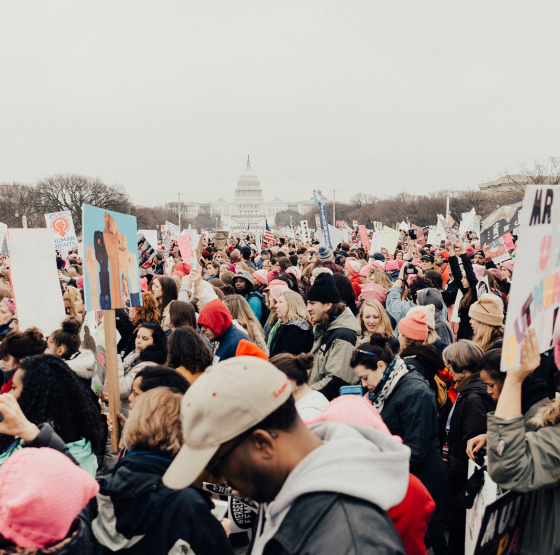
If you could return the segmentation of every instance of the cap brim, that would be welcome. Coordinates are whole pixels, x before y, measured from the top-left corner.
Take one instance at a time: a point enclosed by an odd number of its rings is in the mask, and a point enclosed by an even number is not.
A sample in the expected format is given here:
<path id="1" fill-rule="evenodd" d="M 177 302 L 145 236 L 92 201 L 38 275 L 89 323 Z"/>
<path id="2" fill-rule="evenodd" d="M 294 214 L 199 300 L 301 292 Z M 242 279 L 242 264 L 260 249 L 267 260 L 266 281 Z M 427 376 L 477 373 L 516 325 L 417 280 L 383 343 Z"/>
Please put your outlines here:
<path id="1" fill-rule="evenodd" d="M 198 477 L 210 461 L 219 448 L 219 446 L 195 450 L 183 445 L 175 458 L 163 476 L 163 481 L 164 485 L 172 489 L 183 489 L 191 485 Z"/>

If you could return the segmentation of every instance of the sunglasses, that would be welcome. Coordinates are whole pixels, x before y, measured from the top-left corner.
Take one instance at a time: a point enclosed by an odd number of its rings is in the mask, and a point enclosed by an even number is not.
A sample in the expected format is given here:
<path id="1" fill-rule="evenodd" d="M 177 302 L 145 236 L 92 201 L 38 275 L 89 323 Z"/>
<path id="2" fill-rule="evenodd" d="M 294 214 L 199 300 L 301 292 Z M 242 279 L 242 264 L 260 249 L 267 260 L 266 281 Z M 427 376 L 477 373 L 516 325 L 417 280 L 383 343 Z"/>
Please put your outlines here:
<path id="1" fill-rule="evenodd" d="M 358 359 L 359 355 L 362 354 L 370 356 L 373 356 L 379 359 L 379 356 L 375 353 L 372 352 L 359 349 L 355 349 L 352 354 L 351 361 L 354 362 Z"/>

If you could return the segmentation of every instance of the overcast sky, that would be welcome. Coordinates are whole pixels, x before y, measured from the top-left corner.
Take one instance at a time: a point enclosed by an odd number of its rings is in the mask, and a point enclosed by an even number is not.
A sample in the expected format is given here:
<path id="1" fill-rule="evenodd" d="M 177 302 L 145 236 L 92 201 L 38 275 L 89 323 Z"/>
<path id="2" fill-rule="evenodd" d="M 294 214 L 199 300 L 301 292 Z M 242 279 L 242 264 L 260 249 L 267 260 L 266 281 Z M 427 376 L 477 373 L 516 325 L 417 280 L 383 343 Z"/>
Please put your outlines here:
<path id="1" fill-rule="evenodd" d="M 314 187 L 345 200 L 357 192 L 387 196 L 401 190 L 416 192 L 450 188 L 464 189 L 498 177 L 505 170 L 516 171 L 522 163 L 559 155 L 560 79 L 558 75 L 560 2 L 554 1 L 529 2 L 522 0 L 464 2 L 403 0 L 332 1 L 326 0 L 124 1 L 4 1 L 0 5 L 0 182 L 30 182 L 57 173 L 78 173 L 124 186 L 135 202 L 154 205 L 175 199 L 180 190 L 183 200 L 233 199 L 235 185 L 249 153 L 267 198 L 300 199 L 310 197 Z"/>

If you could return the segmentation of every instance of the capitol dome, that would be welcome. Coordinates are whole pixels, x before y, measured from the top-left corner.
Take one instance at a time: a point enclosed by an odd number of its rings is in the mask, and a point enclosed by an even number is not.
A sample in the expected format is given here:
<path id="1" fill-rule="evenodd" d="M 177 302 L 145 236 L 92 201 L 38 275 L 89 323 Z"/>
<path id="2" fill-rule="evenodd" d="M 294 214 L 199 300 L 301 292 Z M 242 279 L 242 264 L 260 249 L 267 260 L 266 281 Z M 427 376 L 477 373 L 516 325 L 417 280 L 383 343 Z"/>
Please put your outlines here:
<path id="1" fill-rule="evenodd" d="M 260 181 L 256 173 L 252 170 L 250 160 L 248 156 L 245 170 L 243 172 L 240 176 L 237 182 L 237 187 L 235 191 L 235 200 L 263 200 L 263 194 Z"/>

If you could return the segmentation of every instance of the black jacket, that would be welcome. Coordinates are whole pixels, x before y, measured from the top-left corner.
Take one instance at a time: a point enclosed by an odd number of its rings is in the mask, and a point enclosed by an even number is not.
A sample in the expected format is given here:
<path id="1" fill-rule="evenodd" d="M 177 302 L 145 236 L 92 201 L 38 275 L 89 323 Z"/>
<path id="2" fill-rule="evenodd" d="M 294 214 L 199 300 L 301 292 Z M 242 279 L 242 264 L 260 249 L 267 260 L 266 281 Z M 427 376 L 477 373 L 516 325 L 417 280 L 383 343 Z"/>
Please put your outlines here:
<path id="1" fill-rule="evenodd" d="M 313 329 L 312 325 L 301 318 L 297 320 L 280 325 L 271 344 L 270 351 L 270 358 L 281 353 L 290 353 L 297 356 L 302 353 L 307 353 L 311 352 L 313 345 Z"/>
<path id="2" fill-rule="evenodd" d="M 318 492 L 297 497 L 275 536 L 266 544 L 262 555 L 363 555 L 367 554 L 386 555 L 404 555 L 405 551 L 393 524 L 385 512 L 375 505 L 366 501 L 334 492 Z"/>
<path id="3" fill-rule="evenodd" d="M 466 453 L 467 441 L 477 435 L 486 433 L 487 425 L 487 413 L 494 410 L 495 403 L 487 391 L 487 387 L 477 374 L 470 382 L 466 384 L 456 399 L 447 438 L 449 442 L 449 449 L 447 467 L 448 477 L 451 495 L 457 490 L 457 494 L 468 479 L 468 457 Z"/>
<path id="4" fill-rule="evenodd" d="M 212 502 L 208 494 L 192 486 L 179 490 L 172 490 L 163 485 L 162 477 L 172 461 L 151 452 L 129 452 L 117 465 L 111 475 L 100 480 L 100 492 L 87 506 L 82 515 L 91 525 L 95 544 L 94 553 L 98 555 L 114 553 L 162 555 L 170 553 L 186 553 L 190 549 L 197 555 L 234 555 L 222 525 L 211 513 Z"/>

